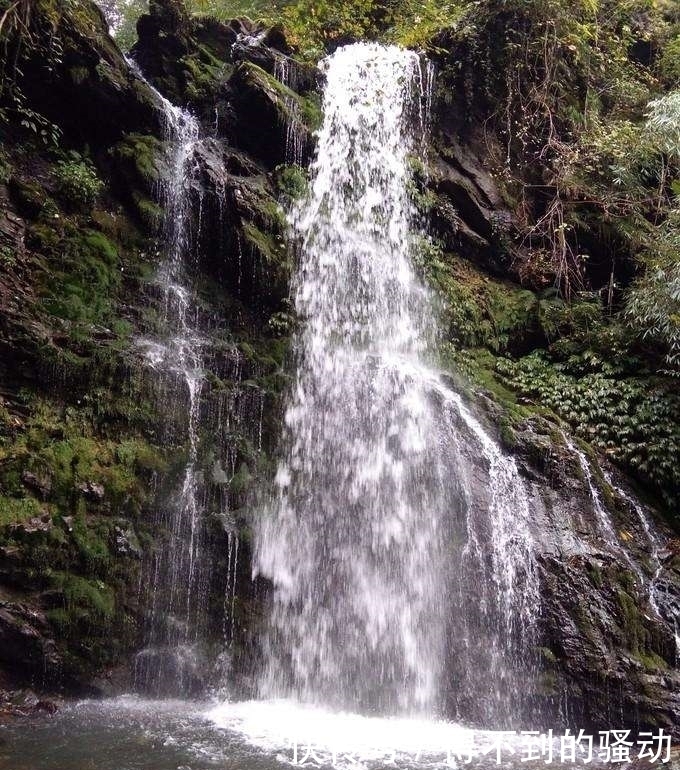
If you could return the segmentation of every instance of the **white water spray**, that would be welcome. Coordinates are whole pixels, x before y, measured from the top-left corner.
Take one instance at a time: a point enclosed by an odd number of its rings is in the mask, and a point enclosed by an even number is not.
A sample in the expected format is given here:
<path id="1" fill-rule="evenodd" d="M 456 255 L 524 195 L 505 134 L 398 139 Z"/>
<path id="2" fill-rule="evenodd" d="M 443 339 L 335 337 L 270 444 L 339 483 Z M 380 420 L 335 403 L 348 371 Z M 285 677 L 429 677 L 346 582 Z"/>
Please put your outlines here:
<path id="1" fill-rule="evenodd" d="M 325 61 L 324 118 L 308 196 L 290 213 L 292 231 L 299 245 L 300 261 L 294 286 L 295 306 L 303 324 L 295 342 L 295 378 L 288 397 L 281 457 L 270 498 L 255 521 L 255 572 L 270 579 L 274 587 L 268 631 L 265 638 L 260 694 L 266 697 L 293 696 L 305 701 L 384 713 L 434 713 L 453 702 L 460 711 L 474 699 L 477 711 L 507 721 L 520 692 L 515 675 L 525 677 L 538 599 L 531 544 L 527 496 L 513 462 L 504 457 L 476 419 L 428 364 L 435 338 L 434 298 L 413 269 L 419 218 L 411 197 L 413 158 L 421 155 L 428 111 L 430 78 L 416 53 L 372 44 L 358 44 L 340 49 Z M 456 693 L 442 687 L 444 665 L 455 657 Z M 482 488 L 471 478 L 480 472 L 488 476 Z"/>

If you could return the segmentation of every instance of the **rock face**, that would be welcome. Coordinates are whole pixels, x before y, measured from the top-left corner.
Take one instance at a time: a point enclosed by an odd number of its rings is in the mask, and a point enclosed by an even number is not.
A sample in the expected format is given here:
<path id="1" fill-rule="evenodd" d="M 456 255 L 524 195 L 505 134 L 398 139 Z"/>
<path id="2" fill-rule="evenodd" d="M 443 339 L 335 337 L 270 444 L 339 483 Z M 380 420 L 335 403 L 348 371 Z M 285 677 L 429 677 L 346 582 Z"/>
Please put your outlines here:
<path id="1" fill-rule="evenodd" d="M 53 4 L 46 0 L 36 4 L 28 32 L 32 37 L 30 52 L 21 51 L 22 88 L 39 113 L 59 126 L 66 134 L 83 143 L 92 143 L 95 136 L 97 144 L 105 145 L 114 141 L 125 133 L 134 130 L 157 131 L 159 116 L 152 93 L 134 76 L 120 51 L 109 36 L 104 18 L 95 3 L 83 3 L 67 15 L 53 9 Z M 119 116 L 111 121 L 112 115 Z"/>
<path id="2" fill-rule="evenodd" d="M 54 640 L 50 638 L 51 630 L 46 616 L 33 608 L 18 604 L 4 603 L 0 608 L 0 659 L 5 667 L 25 672 L 33 686 L 48 687 L 58 682 L 61 662 Z"/>
<path id="3" fill-rule="evenodd" d="M 145 609 L 139 597 L 139 572 L 154 550 L 163 548 L 165 532 L 153 530 L 154 508 L 173 486 L 184 448 L 182 422 L 161 414 L 157 405 L 167 398 L 141 356 L 138 339 L 155 335 L 159 321 L 154 273 L 159 261 L 157 238 L 161 214 L 155 188 L 168 169 L 160 99 L 108 36 L 103 18 L 94 4 L 55 5 L 38 3 L 31 18 L 34 48 L 23 47 L 21 24 L 11 27 L 17 68 L 7 70 L 3 106 L 29 117 L 10 126 L 0 159 L 0 231 L 3 272 L 0 282 L 0 594 L 3 604 L 0 674 L 6 684 L 85 693 L 130 688 L 130 662 L 143 643 Z M 207 433 L 222 436 L 206 449 L 206 479 L 216 462 L 226 470 L 206 485 L 206 525 L 215 567 L 209 600 L 216 608 L 224 605 L 227 542 L 254 477 L 276 420 L 276 400 L 281 388 L 290 262 L 277 198 L 285 167 L 272 174 L 272 156 L 246 153 L 242 121 L 230 102 L 237 102 L 231 46 L 247 27 L 204 22 L 194 25 L 171 3 L 153 5 L 136 52 L 164 93 L 206 115 L 205 140 L 197 146 L 191 192 L 195 259 L 200 272 L 195 301 L 200 324 L 212 338 L 203 397 Z M 300 98 L 279 83 L 282 95 L 270 96 L 272 77 L 261 70 L 262 100 L 284 118 L 287 98 Z M 223 615 L 214 612 L 206 638 L 211 669 L 223 642 Z M 288 126 L 276 121 L 270 131 L 272 147 L 284 148 Z M 50 46 L 63 49 L 46 70 L 40 58 Z M 220 131 L 212 132 L 217 104 Z M 249 600 L 245 593 L 239 597 L 238 612 Z M 243 557 L 239 573 L 246 576 L 247 558 Z M 196 680 L 206 681 L 205 665 Z"/>
<path id="4" fill-rule="evenodd" d="M 143 609 L 137 591 L 140 563 L 163 544 L 163 533 L 152 530 L 155 489 L 169 488 L 182 460 L 181 429 L 161 422 L 154 408 L 159 399 L 135 341 L 152 335 L 159 322 L 154 306 L 160 211 L 153 192 L 167 168 L 157 95 L 120 54 L 95 6 L 86 0 L 58 11 L 40 0 L 32 22 L 36 44 L 13 75 L 31 110 L 62 138 L 61 159 L 15 124 L 0 155 L 0 281 L 0 666 L 13 683 L 54 690 L 112 692 L 130 685 L 129 674 L 120 674 L 142 645 Z M 680 724 L 680 677 L 670 614 L 680 612 L 680 551 L 655 487 L 649 505 L 635 507 L 631 482 L 586 444 L 568 445 L 569 427 L 584 435 L 592 425 L 520 388 L 512 357 L 547 349 L 568 322 L 555 331 L 545 316 L 561 308 L 536 285 L 519 286 L 520 267 L 530 254 L 521 234 L 523 214 L 497 170 L 501 142 L 464 117 L 463 85 L 442 79 L 434 100 L 432 145 L 419 192 L 429 210 L 433 238 L 423 259 L 424 270 L 443 293 L 445 335 L 456 376 L 474 408 L 515 457 L 532 495 L 543 606 L 538 653 L 542 671 L 530 699 L 551 728 L 559 715 L 572 726 L 660 726 L 677 731 Z M 248 546 L 249 490 L 267 471 L 279 425 L 284 358 L 292 320 L 288 300 L 292 263 L 280 201 L 303 194 L 319 116 L 320 72 L 295 60 L 281 30 L 265 30 L 249 23 L 190 19 L 176 0 L 152 0 L 131 55 L 151 83 L 172 102 L 190 106 L 203 123 L 206 138 L 196 147 L 191 193 L 197 315 L 211 343 L 202 413 L 230 439 L 206 446 L 203 462 L 213 570 L 208 660 L 223 652 L 224 594 L 236 584 L 229 669 L 242 694 L 251 694 L 258 621 L 266 586 L 251 583 Z M 54 35 L 64 50 L 46 72 L 42 61 Z M 73 172 L 93 196 L 74 195 L 66 183 Z M 234 536 L 242 535 L 237 569 L 232 560 Z M 202 667 L 196 674 L 198 684 L 216 673 Z M 658 607 L 652 589 L 665 593 L 666 605 Z M 577 452 L 586 453 L 590 482 Z M 655 525 L 653 538 L 642 518 Z"/>

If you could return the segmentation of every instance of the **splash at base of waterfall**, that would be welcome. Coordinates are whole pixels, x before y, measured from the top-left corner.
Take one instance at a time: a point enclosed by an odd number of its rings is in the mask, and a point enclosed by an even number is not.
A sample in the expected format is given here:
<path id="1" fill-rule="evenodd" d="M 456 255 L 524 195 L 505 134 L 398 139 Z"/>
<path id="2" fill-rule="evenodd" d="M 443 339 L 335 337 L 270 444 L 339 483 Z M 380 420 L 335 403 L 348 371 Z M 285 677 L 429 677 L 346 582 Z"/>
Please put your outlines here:
<path id="1" fill-rule="evenodd" d="M 577 749 L 574 761 L 562 762 L 560 736 L 545 737 L 472 730 L 456 723 L 408 719 L 386 719 L 305 707 L 286 701 L 244 702 L 219 705 L 179 700 L 156 701 L 126 696 L 108 701 L 86 701 L 66 706 L 54 715 L 21 720 L 3 725 L 0 731 L 4 740 L 0 757 L 13 770 L 92 770 L 120 770 L 127 767 L 142 770 L 279 770 L 283 767 L 330 768 L 337 770 L 427 770 L 464 767 L 485 770 L 496 768 L 499 751 L 502 767 L 526 770 L 527 766 L 576 767 L 605 767 L 596 750 L 590 763 L 586 754 Z M 526 758 L 532 751 L 536 765 L 527 765 Z"/>

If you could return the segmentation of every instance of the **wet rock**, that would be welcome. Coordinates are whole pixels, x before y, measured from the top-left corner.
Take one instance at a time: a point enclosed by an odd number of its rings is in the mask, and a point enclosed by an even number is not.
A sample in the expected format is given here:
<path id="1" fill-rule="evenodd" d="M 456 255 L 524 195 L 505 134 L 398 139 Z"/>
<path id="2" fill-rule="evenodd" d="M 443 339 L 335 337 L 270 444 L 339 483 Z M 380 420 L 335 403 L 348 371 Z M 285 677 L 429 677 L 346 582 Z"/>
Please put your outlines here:
<path id="1" fill-rule="evenodd" d="M 234 63 L 248 62 L 257 66 L 269 74 L 275 77 L 297 93 L 303 95 L 320 89 L 323 78 L 318 68 L 298 61 L 291 56 L 291 51 L 280 28 L 276 28 L 261 30 L 257 33 L 240 34 L 232 47 L 231 56 Z"/>
<path id="2" fill-rule="evenodd" d="M 130 522 L 120 522 L 114 528 L 113 532 L 114 548 L 116 553 L 120 556 L 131 557 L 137 559 L 142 559 L 143 552 L 136 533 Z"/>
<path id="3" fill-rule="evenodd" d="M 48 512 L 39 517 L 33 517 L 27 521 L 15 524 L 11 526 L 12 532 L 16 535 L 29 535 L 37 533 L 46 533 L 51 531 L 54 526 L 52 519 Z"/>
<path id="4" fill-rule="evenodd" d="M 94 3 L 88 1 L 76 4 L 61 4 L 37 3 L 30 19 L 31 46 L 22 48 L 20 66 L 22 91 L 30 96 L 31 107 L 61 127 L 68 136 L 90 145 L 94 149 L 105 148 L 126 133 L 132 131 L 158 132 L 159 118 L 154 93 L 131 71 L 121 52 L 108 34 L 108 28 L 102 13 Z M 54 51 L 54 40 L 59 40 L 60 55 L 51 59 L 46 67 L 45 51 Z"/>
<path id="5" fill-rule="evenodd" d="M 444 129 L 434 145 L 439 148 L 430 165 L 429 187 L 436 194 L 435 203 L 431 216 L 434 229 L 439 234 L 448 250 L 461 254 L 484 266 L 496 275 L 507 275 L 507 247 L 514 239 L 516 227 L 513 213 L 508 209 L 494 180 L 482 161 L 469 146 L 462 144 L 457 137 Z"/>
<path id="6" fill-rule="evenodd" d="M 46 500 L 49 496 L 52 489 L 52 480 L 47 476 L 40 476 L 34 473 L 27 471 L 23 471 L 21 476 L 23 484 L 34 492 L 36 492 L 42 500 Z"/>
<path id="7" fill-rule="evenodd" d="M 53 714 L 57 712 L 60 704 L 56 699 L 46 699 L 37 695 L 33 690 L 0 690 L 0 718 L 11 718 L 33 716 L 39 714 Z M 1 746 L 5 741 L 0 741 Z"/>
<path id="8" fill-rule="evenodd" d="M 149 4 L 149 13 L 139 17 L 137 24 L 138 41 L 133 48 L 131 54 L 148 79 L 175 103 L 181 102 L 187 83 L 187 76 L 180 60 L 189 53 L 190 45 L 191 21 L 183 4 L 174 0 L 153 0 Z"/>
<path id="9" fill-rule="evenodd" d="M 101 503 L 105 496 L 105 490 L 102 484 L 92 481 L 88 481 L 78 484 L 77 487 L 78 491 L 88 500 L 94 503 Z"/>
<path id="10" fill-rule="evenodd" d="M 198 250 L 203 257 L 203 265 L 207 272 L 236 297 L 249 302 L 254 307 L 279 308 L 284 298 L 288 295 L 292 261 L 284 237 L 285 223 L 272 181 L 265 168 L 244 152 L 231 147 L 223 140 L 209 139 L 200 143 L 196 150 L 196 159 L 201 171 L 197 181 L 199 189 L 195 192 L 201 202 L 202 222 L 201 243 Z"/>
<path id="11" fill-rule="evenodd" d="M 58 706 L 56 702 L 52 700 L 47 700 L 41 697 L 31 690 L 21 690 L 10 693 L 9 698 L 9 702 L 14 709 L 16 714 L 27 715 L 42 713 L 53 714 L 58 710 Z"/>
<path id="12" fill-rule="evenodd" d="M 17 679 L 26 678 L 34 680 L 39 685 L 50 684 L 58 679 L 61 662 L 54 640 L 48 635 L 50 627 L 45 615 L 36 609 L 24 604 L 0 603 L 0 662 L 10 670 Z"/>
<path id="13" fill-rule="evenodd" d="M 232 130 L 235 144 L 264 162 L 267 169 L 273 169 L 288 159 L 290 136 L 294 137 L 300 148 L 302 161 L 310 158 L 313 150 L 312 134 L 302 118 L 303 108 L 301 97 L 256 65 L 249 62 L 240 62 L 228 84 L 235 113 L 235 122 Z"/>

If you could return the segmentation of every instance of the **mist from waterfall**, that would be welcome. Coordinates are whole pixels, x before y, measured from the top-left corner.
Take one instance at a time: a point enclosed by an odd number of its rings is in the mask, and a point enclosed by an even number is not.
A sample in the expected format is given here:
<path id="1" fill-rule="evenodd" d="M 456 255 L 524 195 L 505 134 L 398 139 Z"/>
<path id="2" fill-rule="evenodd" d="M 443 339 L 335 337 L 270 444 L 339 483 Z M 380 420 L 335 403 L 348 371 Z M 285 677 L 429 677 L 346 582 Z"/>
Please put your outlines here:
<path id="1" fill-rule="evenodd" d="M 539 602 L 529 526 L 528 498 L 513 461 L 505 457 L 455 392 L 446 386 L 433 366 L 437 322 L 434 297 L 414 268 L 421 234 L 419 213 L 413 201 L 413 170 L 423 159 L 431 81 L 429 66 L 414 52 L 362 42 L 340 49 L 322 63 L 326 78 L 321 129 L 308 194 L 288 215 L 300 258 L 292 292 L 302 325 L 294 342 L 294 378 L 288 394 L 278 467 L 270 494 L 255 518 L 254 572 L 269 579 L 273 587 L 259 686 L 261 697 L 292 697 L 307 702 L 376 713 L 433 714 L 452 711 L 505 724 L 532 674 L 531 648 Z M 444 669 L 455 672 L 452 687 L 443 687 Z"/>

